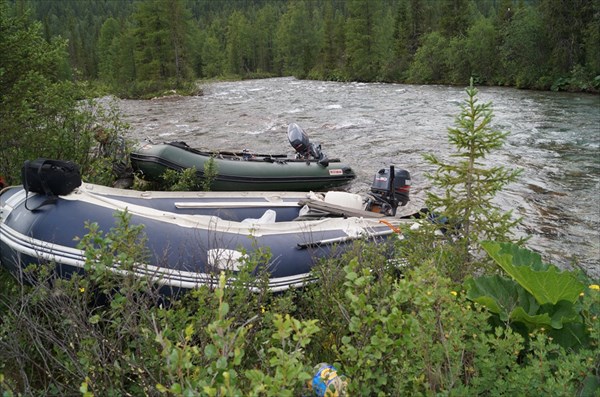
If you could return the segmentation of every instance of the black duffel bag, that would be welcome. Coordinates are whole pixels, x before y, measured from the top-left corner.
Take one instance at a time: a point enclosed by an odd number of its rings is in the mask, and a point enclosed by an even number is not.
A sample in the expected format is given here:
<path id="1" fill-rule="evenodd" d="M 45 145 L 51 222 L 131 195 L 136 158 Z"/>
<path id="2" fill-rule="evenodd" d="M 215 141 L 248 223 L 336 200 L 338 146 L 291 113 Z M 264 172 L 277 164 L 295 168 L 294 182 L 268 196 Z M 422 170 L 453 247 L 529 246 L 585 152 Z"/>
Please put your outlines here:
<path id="1" fill-rule="evenodd" d="M 25 161 L 21 173 L 23 185 L 27 193 L 32 192 L 43 194 L 47 196 L 46 200 L 35 208 L 30 210 L 34 210 L 44 205 L 55 202 L 58 196 L 68 194 L 81 185 L 82 181 L 79 166 L 73 162 L 67 161 L 39 158 L 33 161 Z"/>

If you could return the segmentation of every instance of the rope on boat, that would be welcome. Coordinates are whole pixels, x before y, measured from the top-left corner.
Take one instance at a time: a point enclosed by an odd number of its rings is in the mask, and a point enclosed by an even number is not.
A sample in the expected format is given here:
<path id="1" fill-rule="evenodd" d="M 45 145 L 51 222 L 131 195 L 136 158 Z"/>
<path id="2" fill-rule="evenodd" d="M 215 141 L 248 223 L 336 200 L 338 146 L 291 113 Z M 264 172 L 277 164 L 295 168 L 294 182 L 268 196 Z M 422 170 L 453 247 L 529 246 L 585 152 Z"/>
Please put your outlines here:
<path id="1" fill-rule="evenodd" d="M 395 226 L 391 223 L 385 220 L 379 220 L 379 222 L 386 225 L 387 226 L 396 233 L 399 234 L 403 233 L 402 232 L 402 230 L 398 227 Z"/>

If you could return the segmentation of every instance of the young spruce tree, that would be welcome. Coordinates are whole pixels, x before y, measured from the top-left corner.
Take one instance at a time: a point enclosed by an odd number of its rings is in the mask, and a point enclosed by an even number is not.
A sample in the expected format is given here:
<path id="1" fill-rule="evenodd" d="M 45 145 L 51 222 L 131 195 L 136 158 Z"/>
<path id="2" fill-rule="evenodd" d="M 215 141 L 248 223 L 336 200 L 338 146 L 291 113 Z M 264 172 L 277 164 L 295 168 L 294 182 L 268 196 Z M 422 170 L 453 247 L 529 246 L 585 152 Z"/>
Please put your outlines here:
<path id="1" fill-rule="evenodd" d="M 490 166 L 484 162 L 486 155 L 502 146 L 508 134 L 494 129 L 490 125 L 493 118 L 491 103 L 480 104 L 477 98 L 478 90 L 473 87 L 473 78 L 466 90 L 467 98 L 461 107 L 461 112 L 455 120 L 455 128 L 448 128 L 448 140 L 457 151 L 450 156 L 457 161 L 446 162 L 429 153 L 424 156 L 427 162 L 436 167 L 435 171 L 426 175 L 434 188 L 427 192 L 427 202 L 428 208 L 443 215 L 445 223 L 437 226 L 445 229 L 446 236 L 452 236 L 452 243 L 444 247 L 452 253 L 446 260 L 453 266 L 446 269 L 451 277 L 459 280 L 475 271 L 477 267 L 483 265 L 480 261 L 478 240 L 511 241 L 512 235 L 511 229 L 519 223 L 520 219 L 513 219 L 512 211 L 504 212 L 493 202 L 493 198 L 508 184 L 515 181 L 521 173 L 520 169 L 510 170 L 502 166 Z"/>

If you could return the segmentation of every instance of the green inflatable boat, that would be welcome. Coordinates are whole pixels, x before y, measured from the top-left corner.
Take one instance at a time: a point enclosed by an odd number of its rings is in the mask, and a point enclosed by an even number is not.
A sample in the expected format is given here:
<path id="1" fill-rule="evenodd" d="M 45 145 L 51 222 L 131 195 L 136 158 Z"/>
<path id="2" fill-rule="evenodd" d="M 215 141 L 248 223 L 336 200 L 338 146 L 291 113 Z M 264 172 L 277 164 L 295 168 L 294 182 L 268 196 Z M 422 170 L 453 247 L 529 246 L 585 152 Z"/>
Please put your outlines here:
<path id="1" fill-rule="evenodd" d="M 205 163 L 212 158 L 216 167 L 216 175 L 211 184 L 211 191 L 316 191 L 345 185 L 352 181 L 356 176 L 352 168 L 337 159 L 328 159 L 321 151 L 320 147 L 310 143 L 307 134 L 296 124 L 291 124 L 288 128 L 288 138 L 297 153 L 295 157 L 284 155 L 255 154 L 245 150 L 241 152 L 216 151 L 216 152 L 198 150 L 190 147 L 184 142 L 174 142 L 158 144 L 147 142 L 142 143 L 131 152 L 130 156 L 132 167 L 146 179 L 152 181 L 159 181 L 163 173 L 168 169 L 179 171 L 194 167 L 201 182 L 204 177 Z"/>

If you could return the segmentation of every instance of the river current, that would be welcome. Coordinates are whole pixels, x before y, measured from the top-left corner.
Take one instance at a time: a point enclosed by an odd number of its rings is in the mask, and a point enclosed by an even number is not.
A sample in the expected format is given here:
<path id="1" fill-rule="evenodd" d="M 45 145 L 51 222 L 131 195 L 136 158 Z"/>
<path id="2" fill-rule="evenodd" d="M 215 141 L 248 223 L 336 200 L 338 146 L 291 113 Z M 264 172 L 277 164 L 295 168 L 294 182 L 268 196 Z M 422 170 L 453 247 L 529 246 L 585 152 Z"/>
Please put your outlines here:
<path id="1" fill-rule="evenodd" d="M 229 150 L 248 149 L 255 152 L 277 154 L 294 152 L 287 139 L 287 125 L 293 122 L 299 124 L 330 158 L 339 158 L 353 167 L 358 177 L 347 190 L 358 193 L 368 192 L 376 171 L 391 164 L 409 171 L 412 177 L 411 206 L 424 207 L 425 192 L 432 187 L 425 175 L 433 170 L 423 159 L 423 154 L 431 153 L 448 160 L 453 150 L 447 140 L 447 128 L 452 127 L 466 98 L 465 87 L 359 83 L 342 83 L 276 78 L 259 80 L 208 83 L 203 85 L 204 95 L 193 97 L 168 97 L 152 100 L 122 100 L 118 102 L 124 120 L 130 124 L 130 139 L 150 139 L 156 142 L 183 141 L 196 148 Z M 509 133 L 505 145 L 486 157 L 489 164 L 524 170 L 517 182 L 509 185 L 496 199 L 497 205 L 523 219 L 517 232 L 530 237 L 527 246 L 541 254 L 544 261 L 565 268 L 580 267 L 595 278 L 600 278 L 600 101 L 598 95 L 526 91 L 509 88 L 478 87 L 480 103 L 491 102 L 494 115 L 492 127 Z"/>

